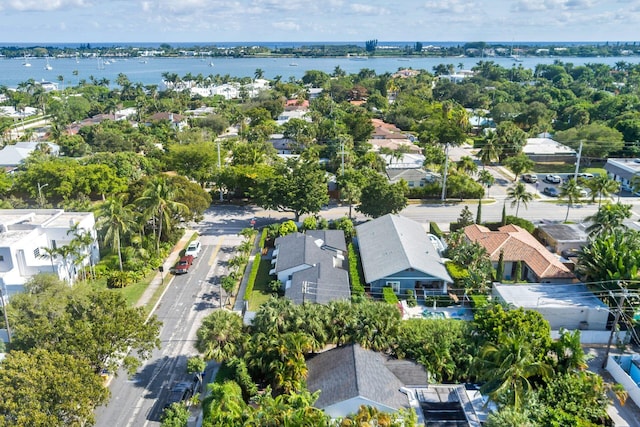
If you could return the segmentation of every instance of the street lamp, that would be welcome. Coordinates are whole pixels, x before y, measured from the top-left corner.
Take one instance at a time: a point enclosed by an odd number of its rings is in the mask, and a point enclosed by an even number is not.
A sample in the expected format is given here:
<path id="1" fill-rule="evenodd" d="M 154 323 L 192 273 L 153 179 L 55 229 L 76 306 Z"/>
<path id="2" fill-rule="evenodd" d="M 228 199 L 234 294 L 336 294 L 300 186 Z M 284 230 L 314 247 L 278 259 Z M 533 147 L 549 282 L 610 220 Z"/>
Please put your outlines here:
<path id="1" fill-rule="evenodd" d="M 40 206 L 41 208 L 44 207 L 44 199 L 42 193 L 42 189 L 48 186 L 50 184 L 46 183 L 43 185 L 41 185 L 38 181 L 37 185 L 38 189 L 38 194 Z"/>

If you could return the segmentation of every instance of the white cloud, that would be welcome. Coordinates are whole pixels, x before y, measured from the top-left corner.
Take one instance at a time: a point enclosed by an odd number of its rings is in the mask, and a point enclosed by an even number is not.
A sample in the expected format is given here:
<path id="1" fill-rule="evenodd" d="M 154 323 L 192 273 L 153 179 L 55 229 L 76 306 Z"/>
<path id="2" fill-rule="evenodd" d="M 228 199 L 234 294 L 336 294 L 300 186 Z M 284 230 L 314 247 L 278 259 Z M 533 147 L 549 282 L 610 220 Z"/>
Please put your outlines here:
<path id="1" fill-rule="evenodd" d="M 481 10 L 474 4 L 476 3 L 463 0 L 432 0 L 426 2 L 424 6 L 428 11 L 436 13 L 445 14 L 469 14 L 469 11 L 476 10 Z"/>
<path id="2" fill-rule="evenodd" d="M 11 0 L 7 1 L 1 1 L 0 6 L 5 3 L 7 9 L 13 9 L 19 11 L 50 11 L 68 8 L 83 7 L 89 5 L 83 0 Z"/>
<path id="3" fill-rule="evenodd" d="M 389 10 L 385 9 L 386 8 L 376 6 L 356 3 L 350 5 L 351 11 L 358 14 L 373 15 L 386 15 L 390 14 Z"/>
<path id="4" fill-rule="evenodd" d="M 280 22 L 275 22 L 272 24 L 272 28 L 273 27 L 280 30 L 291 31 L 298 31 L 301 29 L 300 25 L 294 22 L 288 21 L 282 21 Z"/>

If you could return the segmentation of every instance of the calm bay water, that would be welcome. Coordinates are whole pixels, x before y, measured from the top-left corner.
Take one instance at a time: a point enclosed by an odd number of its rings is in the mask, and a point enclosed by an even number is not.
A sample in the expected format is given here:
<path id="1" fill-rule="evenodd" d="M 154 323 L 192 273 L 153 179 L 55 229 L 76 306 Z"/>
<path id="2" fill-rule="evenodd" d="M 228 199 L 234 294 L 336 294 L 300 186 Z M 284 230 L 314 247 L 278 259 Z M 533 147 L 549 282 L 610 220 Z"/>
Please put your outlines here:
<path id="1" fill-rule="evenodd" d="M 239 77 L 253 77 L 256 69 L 263 69 L 264 78 L 271 79 L 279 75 L 284 82 L 292 76 L 299 80 L 307 70 L 319 70 L 331 74 L 337 65 L 348 73 L 356 73 L 365 68 L 372 69 L 378 74 L 393 72 L 403 68 L 423 69 L 429 71 L 439 64 L 452 64 L 457 68 L 469 69 L 479 62 L 480 58 L 453 57 L 437 58 L 375 58 L 360 60 L 341 57 L 334 58 L 147 58 L 145 63 L 140 58 L 119 59 L 104 66 L 97 58 L 89 59 L 49 59 L 50 70 L 45 70 L 46 62 L 45 58 L 29 58 L 30 67 L 25 67 L 22 59 L 0 59 L 0 85 L 14 87 L 29 79 L 59 82 L 58 76 L 62 76 L 66 84 L 76 84 L 81 79 L 89 80 L 91 75 L 97 79 L 107 78 L 114 87 L 118 74 L 123 73 L 134 83 L 161 85 L 162 73 L 169 72 L 183 76 L 188 73 L 205 76 L 218 74 Z M 508 68 L 515 65 L 533 69 L 538 64 L 552 64 L 555 60 L 581 65 L 588 63 L 603 63 L 611 66 L 620 61 L 635 64 L 640 63 L 640 57 L 524 57 L 520 63 L 508 58 L 483 58 Z M 73 74 L 77 69 L 77 77 Z"/>

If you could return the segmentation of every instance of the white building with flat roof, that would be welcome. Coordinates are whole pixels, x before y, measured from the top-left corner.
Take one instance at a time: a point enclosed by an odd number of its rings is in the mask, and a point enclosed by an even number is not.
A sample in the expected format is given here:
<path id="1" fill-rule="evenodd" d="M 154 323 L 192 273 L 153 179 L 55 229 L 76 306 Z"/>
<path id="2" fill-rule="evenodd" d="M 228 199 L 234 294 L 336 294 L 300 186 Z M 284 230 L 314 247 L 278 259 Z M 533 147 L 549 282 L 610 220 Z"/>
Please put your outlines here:
<path id="1" fill-rule="evenodd" d="M 632 191 L 632 180 L 636 175 L 640 175 L 640 158 L 608 158 L 604 167 L 607 172 L 609 177 L 619 182 L 622 188 L 627 191 Z"/>
<path id="2" fill-rule="evenodd" d="M 511 285 L 493 284 L 493 296 L 504 303 L 518 307 L 539 312 L 549 323 L 552 331 L 557 331 L 563 328 L 569 330 L 579 330 L 603 331 L 607 330 L 607 323 L 609 315 L 609 307 L 597 297 L 583 284 L 565 284 L 561 285 L 555 284 L 515 284 Z"/>
<path id="3" fill-rule="evenodd" d="M 0 209 L 0 282 L 5 298 L 22 291 L 25 283 L 29 278 L 39 273 L 54 273 L 62 280 L 72 282 L 77 276 L 79 270 L 91 263 L 95 264 L 99 259 L 99 250 L 94 215 L 90 212 L 66 212 L 60 209 Z M 76 253 L 63 258 L 61 255 L 47 256 L 47 250 L 58 249 L 71 243 L 77 233 L 91 236 L 91 243 L 77 248 Z"/>

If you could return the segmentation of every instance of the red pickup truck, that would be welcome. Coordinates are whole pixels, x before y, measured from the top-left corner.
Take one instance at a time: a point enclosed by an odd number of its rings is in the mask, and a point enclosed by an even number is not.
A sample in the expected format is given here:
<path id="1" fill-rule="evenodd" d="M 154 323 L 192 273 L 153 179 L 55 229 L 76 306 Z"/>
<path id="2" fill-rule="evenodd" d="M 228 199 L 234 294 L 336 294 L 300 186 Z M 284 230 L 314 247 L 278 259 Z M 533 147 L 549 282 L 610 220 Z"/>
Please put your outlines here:
<path id="1" fill-rule="evenodd" d="M 193 262 L 194 257 L 190 255 L 186 256 L 184 256 L 179 260 L 175 266 L 174 271 L 175 274 L 186 274 L 191 266 Z"/>

